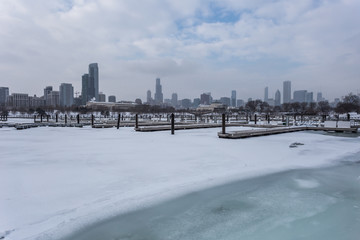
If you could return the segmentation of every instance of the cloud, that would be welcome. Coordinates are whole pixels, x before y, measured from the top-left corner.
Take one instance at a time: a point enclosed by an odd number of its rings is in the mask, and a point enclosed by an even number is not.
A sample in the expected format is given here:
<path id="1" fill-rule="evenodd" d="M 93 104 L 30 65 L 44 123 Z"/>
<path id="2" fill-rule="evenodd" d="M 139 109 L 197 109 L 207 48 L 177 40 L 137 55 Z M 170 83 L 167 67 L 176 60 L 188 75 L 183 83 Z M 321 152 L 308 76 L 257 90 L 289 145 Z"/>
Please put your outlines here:
<path id="1" fill-rule="evenodd" d="M 292 80 L 294 86 L 314 91 L 323 90 L 325 97 L 337 97 L 351 91 L 355 92 L 354 85 L 358 84 L 360 73 L 358 67 L 360 56 L 359 36 L 360 2 L 355 0 L 317 0 L 291 1 L 281 0 L 269 1 L 261 0 L 237 1 L 233 0 L 215 1 L 194 0 L 178 1 L 163 0 L 155 1 L 75 0 L 56 0 L 52 1 L 38 0 L 1 0 L 0 5 L 0 69 L 3 79 L 1 84 L 10 87 L 10 92 L 26 92 L 40 94 L 46 85 L 58 86 L 62 82 L 72 82 L 78 92 L 81 88 L 81 75 L 87 71 L 87 65 L 91 62 L 98 62 L 100 67 L 100 89 L 106 93 L 117 95 L 119 99 L 134 99 L 138 97 L 144 98 L 147 89 L 154 88 L 154 79 L 158 76 L 162 78 L 162 83 L 165 94 L 169 94 L 173 91 L 190 98 L 200 95 L 202 91 L 212 91 L 214 96 L 230 95 L 231 89 L 237 89 L 240 93 L 246 85 L 246 90 L 240 98 L 262 97 L 263 89 L 268 84 L 273 91 L 280 88 L 282 80 Z"/>

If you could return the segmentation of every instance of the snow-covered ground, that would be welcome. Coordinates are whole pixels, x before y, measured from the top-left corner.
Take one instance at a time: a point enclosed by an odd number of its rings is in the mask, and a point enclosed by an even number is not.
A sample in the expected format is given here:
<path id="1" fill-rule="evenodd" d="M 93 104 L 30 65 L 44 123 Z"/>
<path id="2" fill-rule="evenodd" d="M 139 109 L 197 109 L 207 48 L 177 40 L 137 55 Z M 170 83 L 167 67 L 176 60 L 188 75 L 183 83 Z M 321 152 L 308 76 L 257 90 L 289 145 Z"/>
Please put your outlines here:
<path id="1" fill-rule="evenodd" d="M 316 167 L 332 164 L 360 150 L 359 138 L 342 137 L 310 132 L 300 132 L 237 140 L 219 139 L 216 134 L 221 129 L 204 129 L 179 131 L 173 136 L 168 132 L 160 132 L 146 133 L 136 132 L 131 128 L 112 129 L 70 128 L 54 128 L 43 127 L 19 131 L 12 128 L 0 128 L 0 232 L 7 239 L 57 239 L 63 235 L 101 219 L 143 207 L 196 190 L 244 178 L 290 169 L 308 167 Z M 300 142 L 305 144 L 294 148 L 288 148 L 292 142 Z M 240 129 L 228 127 L 228 131 Z"/>

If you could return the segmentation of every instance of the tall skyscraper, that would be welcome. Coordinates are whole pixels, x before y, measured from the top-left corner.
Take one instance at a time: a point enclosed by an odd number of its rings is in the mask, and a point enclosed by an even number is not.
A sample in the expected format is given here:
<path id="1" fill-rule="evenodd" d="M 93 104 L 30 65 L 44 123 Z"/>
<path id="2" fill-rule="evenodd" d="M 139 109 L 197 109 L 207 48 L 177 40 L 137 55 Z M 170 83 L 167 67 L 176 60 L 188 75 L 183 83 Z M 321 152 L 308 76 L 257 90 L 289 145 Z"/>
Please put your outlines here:
<path id="1" fill-rule="evenodd" d="M 62 83 L 60 86 L 59 92 L 59 96 L 60 106 L 65 107 L 71 107 L 74 103 L 74 89 L 72 85 L 73 84 L 67 83 Z"/>
<path id="2" fill-rule="evenodd" d="M 177 93 L 173 93 L 172 95 L 171 104 L 173 107 L 177 107 L 178 105 L 178 97 Z"/>
<path id="3" fill-rule="evenodd" d="M 306 95 L 306 99 L 304 100 L 308 103 L 310 103 L 314 101 L 313 98 L 313 92 L 307 92 Z"/>
<path id="4" fill-rule="evenodd" d="M 284 81 L 283 84 L 283 103 L 290 103 L 291 101 L 291 81 Z"/>
<path id="5" fill-rule="evenodd" d="M 200 104 L 206 105 L 210 105 L 211 103 L 211 93 L 204 93 L 200 95 Z"/>
<path id="6" fill-rule="evenodd" d="M 281 94 L 279 90 L 277 90 L 275 94 L 275 106 L 280 106 L 281 104 Z"/>
<path id="7" fill-rule="evenodd" d="M 92 63 L 90 64 L 89 65 L 89 77 L 91 86 L 93 86 L 94 92 L 94 96 L 96 101 L 99 101 L 99 96 L 98 98 L 99 92 L 99 73 L 98 64 L 96 63 Z"/>
<path id="8" fill-rule="evenodd" d="M 268 87 L 265 87 L 264 94 L 264 102 L 267 102 L 268 100 Z"/>
<path id="9" fill-rule="evenodd" d="M 8 97 L 9 95 L 9 88 L 7 87 L 0 87 L 0 106 L 3 105 L 5 105 Z"/>
<path id="10" fill-rule="evenodd" d="M 82 104 L 85 105 L 90 99 L 91 101 L 91 95 L 89 87 L 90 88 L 89 74 L 84 74 L 82 77 L 82 94 L 81 92 L 82 98 Z"/>
<path id="11" fill-rule="evenodd" d="M 152 95 L 150 90 L 148 90 L 147 93 L 147 103 L 150 104 L 152 103 Z"/>
<path id="12" fill-rule="evenodd" d="M 160 78 L 157 78 L 156 80 L 156 84 L 155 99 L 154 99 L 156 104 L 162 104 L 163 102 L 163 98 L 162 87 L 160 83 Z"/>
<path id="13" fill-rule="evenodd" d="M 236 107 L 236 105 L 237 101 L 236 103 L 237 98 L 236 94 L 236 90 L 232 90 L 231 95 L 231 105 L 232 107 Z"/>

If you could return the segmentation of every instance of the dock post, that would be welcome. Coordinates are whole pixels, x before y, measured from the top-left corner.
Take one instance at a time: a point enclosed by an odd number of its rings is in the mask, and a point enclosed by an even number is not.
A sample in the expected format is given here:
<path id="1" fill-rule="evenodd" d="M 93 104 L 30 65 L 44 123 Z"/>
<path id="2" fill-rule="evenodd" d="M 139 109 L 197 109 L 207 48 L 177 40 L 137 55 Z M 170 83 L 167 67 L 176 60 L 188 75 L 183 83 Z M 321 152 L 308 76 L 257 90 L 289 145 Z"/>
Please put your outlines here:
<path id="1" fill-rule="evenodd" d="M 94 126 L 94 115 L 92 113 L 91 118 L 91 125 Z"/>
<path id="2" fill-rule="evenodd" d="M 225 134 L 226 132 L 225 116 L 225 113 L 223 113 L 222 116 L 222 134 Z"/>
<path id="3" fill-rule="evenodd" d="M 65 114 L 65 124 L 67 124 L 67 114 Z"/>
<path id="4" fill-rule="evenodd" d="M 323 115 L 322 118 L 322 122 L 325 122 L 326 120 L 326 115 Z"/>
<path id="5" fill-rule="evenodd" d="M 257 115 L 255 113 L 254 118 L 254 122 L 256 126 L 257 123 Z"/>
<path id="6" fill-rule="evenodd" d="M 56 114 L 56 123 L 58 123 L 58 114 Z"/>
<path id="7" fill-rule="evenodd" d="M 289 124 L 289 116 L 286 116 L 286 125 L 288 128 Z"/>
<path id="8" fill-rule="evenodd" d="M 120 126 L 120 116 L 121 118 L 120 114 L 118 114 L 117 127 L 118 130 Z"/>
<path id="9" fill-rule="evenodd" d="M 270 124 L 270 115 L 267 115 L 268 124 Z"/>
<path id="10" fill-rule="evenodd" d="M 34 115 L 34 123 L 36 123 L 36 115 Z"/>
<path id="11" fill-rule="evenodd" d="M 229 115 L 227 115 L 227 122 L 229 122 Z"/>
<path id="12" fill-rule="evenodd" d="M 47 122 L 49 122 L 49 115 L 47 113 Z"/>
<path id="13" fill-rule="evenodd" d="M 347 116 L 347 120 L 350 121 L 350 114 L 348 112 Z"/>
<path id="14" fill-rule="evenodd" d="M 40 118 L 41 124 L 43 121 L 43 115 L 41 113 Z"/>
<path id="15" fill-rule="evenodd" d="M 80 116 L 81 115 L 77 114 L 77 124 L 80 124 Z"/>
<path id="16" fill-rule="evenodd" d="M 171 135 L 174 135 L 175 129 L 175 116 L 173 112 L 171 115 Z"/>
<path id="17" fill-rule="evenodd" d="M 135 129 L 139 128 L 138 127 L 138 114 L 136 114 L 135 117 Z"/>
<path id="18" fill-rule="evenodd" d="M 248 118 L 249 118 L 248 114 L 246 114 L 246 122 L 250 121 L 249 120 Z"/>

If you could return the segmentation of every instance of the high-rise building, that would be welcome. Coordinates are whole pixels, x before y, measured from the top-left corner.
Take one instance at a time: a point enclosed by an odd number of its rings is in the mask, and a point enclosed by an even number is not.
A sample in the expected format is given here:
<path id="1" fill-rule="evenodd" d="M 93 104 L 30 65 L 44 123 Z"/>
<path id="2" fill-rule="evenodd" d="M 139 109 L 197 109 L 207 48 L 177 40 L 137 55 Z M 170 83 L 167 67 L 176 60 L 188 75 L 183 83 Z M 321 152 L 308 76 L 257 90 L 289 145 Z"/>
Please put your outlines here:
<path id="1" fill-rule="evenodd" d="M 98 102 L 106 102 L 106 95 L 104 93 L 100 92 L 98 95 Z"/>
<path id="2" fill-rule="evenodd" d="M 150 104 L 152 103 L 152 97 L 151 92 L 149 89 L 147 92 L 147 103 Z"/>
<path id="3" fill-rule="evenodd" d="M 277 90 L 275 94 L 275 106 L 280 106 L 281 104 L 281 94 L 279 90 Z"/>
<path id="4" fill-rule="evenodd" d="M 304 100 L 308 103 L 310 103 L 314 101 L 313 98 L 313 92 L 307 92 L 306 95 L 306 99 Z"/>
<path id="5" fill-rule="evenodd" d="M 44 100 L 46 105 L 48 105 L 47 101 L 48 97 L 47 97 L 50 92 L 53 91 L 53 87 L 51 86 L 46 86 L 44 89 Z"/>
<path id="6" fill-rule="evenodd" d="M 231 105 L 232 107 L 236 107 L 236 105 L 237 101 L 236 103 L 237 98 L 236 94 L 236 90 L 232 90 L 231 95 Z"/>
<path id="7" fill-rule="evenodd" d="M 322 92 L 318 92 L 317 95 L 317 102 L 323 101 Z"/>
<path id="8" fill-rule="evenodd" d="M 267 102 L 268 100 L 268 87 L 265 87 L 264 92 L 264 102 Z"/>
<path id="9" fill-rule="evenodd" d="M 115 104 L 116 100 L 116 96 L 112 95 L 111 94 L 108 98 L 108 102 L 114 102 Z"/>
<path id="10" fill-rule="evenodd" d="M 82 98 L 82 104 L 85 105 L 86 105 L 86 103 L 90 100 L 89 97 L 90 97 L 89 94 L 89 74 L 84 74 L 82 77 L 82 90 L 81 94 Z"/>
<path id="11" fill-rule="evenodd" d="M 7 101 L 7 99 L 9 95 L 9 88 L 7 87 L 0 87 L 0 106 L 3 105 L 5 105 Z"/>
<path id="12" fill-rule="evenodd" d="M 306 102 L 306 98 L 307 92 L 306 90 L 297 90 L 299 91 L 294 91 L 293 97 L 293 101 L 296 102 L 301 102 L 299 103 Z"/>
<path id="13" fill-rule="evenodd" d="M 74 89 L 72 85 L 73 84 L 67 83 L 63 83 L 60 85 L 59 92 L 59 96 L 60 106 L 65 107 L 71 107 L 74 103 Z"/>
<path id="14" fill-rule="evenodd" d="M 182 99 L 181 102 L 182 109 L 183 108 L 187 109 L 190 108 L 192 103 L 190 99 Z"/>
<path id="15" fill-rule="evenodd" d="M 155 97 L 155 99 L 154 99 L 156 104 L 161 104 L 163 103 L 163 99 L 162 86 L 160 83 L 160 78 L 157 78 L 156 81 Z"/>
<path id="16" fill-rule="evenodd" d="M 200 95 L 200 104 L 206 105 L 210 105 L 211 103 L 211 93 L 204 93 Z"/>
<path id="17" fill-rule="evenodd" d="M 99 73 L 98 64 L 96 63 L 92 63 L 90 64 L 89 65 L 89 76 L 91 87 L 93 87 L 94 91 L 93 93 L 94 95 L 90 97 L 95 97 L 95 100 L 98 101 L 99 101 Z"/>
<path id="18" fill-rule="evenodd" d="M 46 105 L 56 107 L 60 105 L 60 95 L 59 91 L 51 91 L 48 95 L 48 104 Z"/>
<path id="19" fill-rule="evenodd" d="M 231 101 L 230 98 L 226 97 L 222 97 L 221 96 L 220 101 L 223 105 L 230 106 Z"/>
<path id="20" fill-rule="evenodd" d="M 171 104 L 173 107 L 177 107 L 178 105 L 178 97 L 177 93 L 173 93 L 172 96 L 171 100 Z"/>
<path id="21" fill-rule="evenodd" d="M 283 84 L 283 103 L 290 103 L 291 101 L 291 81 L 284 81 Z"/>
<path id="22" fill-rule="evenodd" d="M 245 103 L 243 99 L 238 99 L 237 102 L 237 107 L 244 107 L 245 105 Z"/>
<path id="23" fill-rule="evenodd" d="M 193 107 L 196 108 L 200 105 L 201 99 L 199 98 L 194 98 L 193 101 Z"/>
<path id="24" fill-rule="evenodd" d="M 12 93 L 7 99 L 7 104 L 16 108 L 28 108 L 29 106 L 29 98 L 28 94 L 20 93 Z"/>

